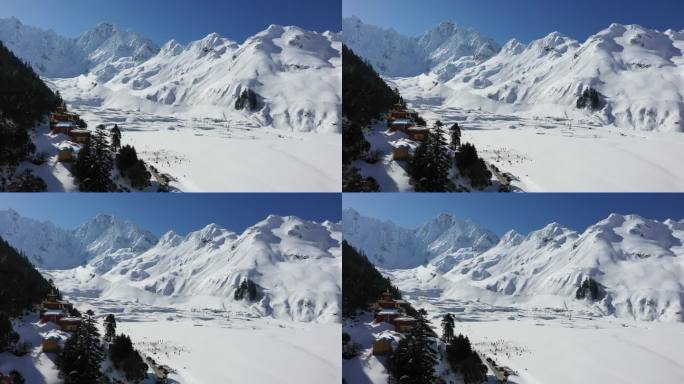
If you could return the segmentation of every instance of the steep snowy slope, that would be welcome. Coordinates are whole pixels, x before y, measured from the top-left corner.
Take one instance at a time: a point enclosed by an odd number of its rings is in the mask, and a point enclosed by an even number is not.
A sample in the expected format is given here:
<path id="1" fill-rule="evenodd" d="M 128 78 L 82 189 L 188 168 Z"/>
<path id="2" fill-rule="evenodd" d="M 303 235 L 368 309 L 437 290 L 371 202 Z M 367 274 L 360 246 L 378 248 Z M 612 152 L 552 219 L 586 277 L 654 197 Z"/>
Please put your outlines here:
<path id="1" fill-rule="evenodd" d="M 467 299 L 514 304 L 548 305 L 557 307 L 585 305 L 602 314 L 646 320 L 684 321 L 684 222 L 671 220 L 660 222 L 633 215 L 612 214 L 606 219 L 588 228 L 581 234 L 554 222 L 525 236 L 512 231 L 503 236 L 497 244 L 480 252 L 467 252 L 467 258 L 452 249 L 435 258 L 426 266 L 391 272 L 400 282 L 399 286 L 426 289 L 440 289 L 442 298 Z M 577 289 L 588 277 L 599 283 L 602 298 L 594 302 L 576 300 L 575 295 Z M 373 244 L 369 245 L 360 242 L 356 246 L 370 254 Z M 365 231 L 370 237 L 377 233 L 377 229 L 366 227 Z M 448 260 L 448 269 L 435 261 Z M 431 252 L 427 247 L 422 252 Z"/>
<path id="2" fill-rule="evenodd" d="M 74 231 L 74 235 L 80 242 L 85 252 L 89 255 L 89 264 L 95 266 L 98 272 L 106 272 L 115 264 L 120 261 L 131 257 L 147 250 L 156 244 L 158 240 L 151 232 L 142 229 L 130 221 L 122 221 L 111 215 L 100 214 L 91 220 L 81 225 Z"/>
<path id="3" fill-rule="evenodd" d="M 343 18 L 343 41 L 356 53 L 369 61 L 380 74 L 387 76 L 414 76 L 432 71 L 445 81 L 452 77 L 461 70 L 475 65 L 497 54 L 501 47 L 493 40 L 482 35 L 478 31 L 466 28 L 447 22 L 442 23 L 418 37 L 410 37 L 404 36 L 392 29 L 385 29 L 363 23 L 358 17 Z"/>
<path id="4" fill-rule="evenodd" d="M 556 32 L 523 48 L 518 42 L 512 42 L 501 53 L 487 62 L 462 72 L 446 85 L 455 91 L 445 102 L 457 102 L 456 92 L 467 90 L 479 96 L 502 103 L 553 111 L 549 104 L 560 106 L 555 113 L 574 113 L 577 98 L 588 86 L 600 91 L 606 106 L 598 113 L 604 123 L 647 130 L 676 131 L 683 130 L 681 110 L 682 86 L 682 52 L 677 46 L 680 39 L 676 33 L 651 30 L 635 25 L 612 25 L 581 44 Z"/>
<path id="5" fill-rule="evenodd" d="M 56 227 L 53 223 L 40 221 L 20 216 L 16 211 L 10 209 L 0 212 L 0 236 L 27 256 L 32 263 L 40 268 L 48 268 L 53 269 L 70 268 L 87 263 L 88 256 L 82 246 L 81 242 L 74 236 L 72 231 Z"/>
<path id="6" fill-rule="evenodd" d="M 483 277 L 476 285 L 482 288 L 507 295 L 522 296 L 555 295 L 573 299 L 578 286 L 587 278 L 595 279 L 603 288 L 605 297 L 595 305 L 605 314 L 614 314 L 620 317 L 633 317 L 640 320 L 684 320 L 684 264 L 681 232 L 675 233 L 672 228 L 677 226 L 676 222 L 663 223 L 633 215 L 625 216 L 615 214 L 590 227 L 582 235 L 554 223 L 513 243 L 503 242 L 469 262 L 456 267 L 445 278 L 459 280 L 458 275 Z M 445 295 L 457 294 L 453 290 Z"/>
<path id="7" fill-rule="evenodd" d="M 158 241 L 150 232 L 141 229 L 130 222 L 120 220 L 108 215 L 101 215 L 73 230 L 68 230 L 57 227 L 52 222 L 44 222 L 20 216 L 17 212 L 10 209 L 5 211 L 0 211 L 0 235 L 18 249 L 25 253 L 34 264 L 40 268 L 49 269 L 68 269 L 90 262 L 101 270 L 107 270 L 112 258 L 124 258 L 145 251 Z"/>
<path id="8" fill-rule="evenodd" d="M 643 130 L 684 131 L 682 109 L 682 78 L 684 38 L 680 32 L 651 30 L 637 25 L 612 24 L 604 30 L 590 37 L 583 44 L 556 31 L 527 45 L 514 39 L 510 41 L 495 55 L 489 59 L 445 76 L 432 73 L 419 75 L 412 78 L 396 80 L 396 84 L 409 101 L 416 99 L 430 100 L 445 106 L 482 109 L 500 114 L 518 114 L 579 120 L 590 117 L 601 125 L 612 125 Z M 601 107 L 596 111 L 576 109 L 577 98 L 589 87 L 596 89 L 601 95 Z"/>
<path id="9" fill-rule="evenodd" d="M 5 19 L 0 19 L 0 40 L 19 57 L 29 62 L 41 76 L 58 78 L 73 77 L 90 72 L 94 73 L 100 80 L 106 81 L 111 77 L 112 73 L 145 61 L 157 53 L 158 47 L 148 39 L 144 38 L 132 31 L 126 31 L 112 24 L 106 23 L 99 24 L 93 29 L 85 32 L 76 39 L 59 36 L 55 32 L 24 25 L 17 19 L 12 17 Z"/>
<path id="10" fill-rule="evenodd" d="M 189 109 L 205 117 L 223 118 L 232 113 L 250 115 L 247 111 L 235 111 L 235 101 L 245 89 L 249 88 L 259 95 L 258 112 L 254 115 L 262 125 L 272 125 L 278 128 L 289 128 L 299 131 L 339 132 L 341 81 L 340 45 L 337 35 L 330 33 L 321 34 L 290 26 L 285 27 L 273 25 L 240 44 L 214 34 L 184 46 L 174 41 L 167 42 L 157 55 L 140 65 L 122 71 L 106 84 L 87 90 L 86 95 L 101 97 L 105 106 L 126 109 L 158 110 L 161 106 L 173 106 L 175 110 Z"/>
<path id="11" fill-rule="evenodd" d="M 190 298 L 211 297 L 227 302 L 233 301 L 234 291 L 245 278 L 255 282 L 262 297 L 254 306 L 261 314 L 301 321 L 330 321 L 335 319 L 340 311 L 339 304 L 341 273 L 339 236 L 335 234 L 324 224 L 305 221 L 295 217 L 281 217 L 273 215 L 238 235 L 214 224 L 182 237 L 170 232 L 164 235 L 155 247 L 136 257 L 119 264 L 102 277 L 112 282 L 112 287 L 103 291 L 103 297 L 117 297 L 121 294 L 118 288 L 123 282 L 140 290 L 174 298 L 178 301 Z"/>
<path id="12" fill-rule="evenodd" d="M 150 40 L 141 36 L 135 32 L 122 29 L 112 23 L 100 23 L 93 29 L 85 32 L 76 39 L 76 45 L 86 53 L 89 61 L 89 72 L 95 74 L 100 81 L 108 81 L 117 73 L 126 68 L 132 67 L 149 59 L 158 53 L 159 47 Z"/>
<path id="13" fill-rule="evenodd" d="M 498 237 L 493 233 L 470 221 L 464 221 L 450 215 L 441 215 L 415 229 L 407 229 L 397 226 L 396 224 L 362 216 L 353 209 L 346 209 L 343 213 L 343 238 L 353 246 L 364 251 L 367 257 L 375 264 L 385 268 L 396 269 L 411 268 L 430 263 L 438 266 L 446 272 L 452 264 L 452 259 L 480 253 L 490 248 L 498 242 Z"/>

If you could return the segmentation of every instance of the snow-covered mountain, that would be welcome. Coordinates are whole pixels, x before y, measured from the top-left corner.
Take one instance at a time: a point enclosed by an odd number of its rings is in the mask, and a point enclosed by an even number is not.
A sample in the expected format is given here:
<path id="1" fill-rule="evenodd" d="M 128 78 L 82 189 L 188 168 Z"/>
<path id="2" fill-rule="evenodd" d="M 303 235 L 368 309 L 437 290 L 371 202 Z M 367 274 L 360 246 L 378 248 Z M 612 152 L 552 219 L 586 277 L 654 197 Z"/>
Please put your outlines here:
<path id="1" fill-rule="evenodd" d="M 320 33 L 304 30 L 298 27 L 273 25 L 251 37 L 241 44 L 214 33 L 186 45 L 171 40 L 160 48 L 148 39 L 109 23 L 102 23 L 74 39 L 62 37 L 53 32 L 23 25 L 16 18 L 0 19 L 0 40 L 21 58 L 31 63 L 40 75 L 50 78 L 68 102 L 75 101 L 102 107 L 164 115 L 229 120 L 233 117 L 256 122 L 261 125 L 298 131 L 340 132 L 341 100 L 341 44 L 339 34 L 330 32 Z M 247 87 L 258 94 L 257 111 L 235 110 L 235 101 Z"/>
<path id="2" fill-rule="evenodd" d="M 107 215 L 100 215 L 71 231 L 61 229 L 50 223 L 24 218 L 13 211 L 2 211 L 0 215 L 0 236 L 29 256 L 31 260 L 53 277 L 65 292 L 92 292 L 104 299 L 222 308 L 228 305 L 245 305 L 261 315 L 303 321 L 336 321 L 340 312 L 341 278 L 341 234 L 338 223 L 317 223 L 294 217 L 271 216 L 238 234 L 214 224 L 183 236 L 170 231 L 159 238 L 129 222 Z M 234 301 L 234 292 L 245 278 L 257 283 L 260 299 L 255 303 Z"/>
<path id="3" fill-rule="evenodd" d="M 340 278 L 340 236 L 324 224 L 310 222 L 294 217 L 283 217 L 272 215 L 241 233 L 237 234 L 213 224 L 182 237 L 172 232 L 166 233 L 155 247 L 131 259 L 120 263 L 103 277 L 113 283 L 112 287 L 117 287 L 123 282 L 140 290 L 164 296 L 191 297 L 203 296 L 218 297 L 231 300 L 235 290 L 242 280 L 249 279 L 255 282 L 264 297 L 255 305 L 262 314 L 282 318 L 292 318 L 299 321 L 330 320 L 335 318 L 339 312 Z M 112 288 L 104 295 L 117 295 L 116 288 Z"/>
<path id="4" fill-rule="evenodd" d="M 576 102 L 579 95 L 590 86 L 601 94 L 605 107 L 596 113 L 603 123 L 646 130 L 683 131 L 684 127 L 681 105 L 684 67 L 684 35 L 674 31 L 661 32 L 636 25 L 613 24 L 606 29 L 590 37 L 583 43 L 555 32 L 526 46 L 517 41 L 510 41 L 498 55 L 483 63 L 463 71 L 446 83 L 445 104 L 457 103 L 460 98 L 456 94 L 464 92 L 517 109 L 543 109 L 560 115 L 576 113 Z"/>
<path id="5" fill-rule="evenodd" d="M 344 239 L 354 246 L 362 250 L 373 263 L 383 268 L 396 269 L 414 268 L 428 263 L 439 266 L 447 271 L 452 259 L 475 253 L 480 253 L 495 245 L 498 241 L 498 237 L 492 232 L 481 227 L 475 223 L 465 220 L 461 220 L 451 215 L 444 214 L 439 216 L 415 229 L 407 229 L 390 222 L 362 216 L 356 211 L 350 208 L 343 211 L 343 233 Z"/>
<path id="6" fill-rule="evenodd" d="M 646 320 L 684 321 L 684 221 L 669 220 L 661 222 L 634 215 L 612 215 L 579 233 L 554 222 L 525 236 L 512 231 L 506 234 L 494 245 L 479 252 L 468 251 L 468 257 L 444 257 L 451 263 L 448 270 L 433 262 L 427 265 L 394 273 L 401 280 L 400 285 L 430 289 L 439 289 L 443 298 L 469 299 L 520 304 L 529 302 L 535 305 L 568 306 L 585 305 L 602 314 Z M 604 297 L 596 302 L 581 301 L 574 298 L 577 289 L 587 277 L 598 281 Z M 350 244 L 372 255 L 377 244 L 368 244 L 353 238 L 347 238 Z M 376 228 L 367 225 L 364 230 L 369 238 L 383 232 L 391 223 Z M 355 216 L 350 214 L 343 223 L 346 234 L 347 220 Z M 429 248 L 415 250 L 430 253 Z M 453 249 L 443 253 L 447 255 L 454 254 Z M 364 219 L 370 225 L 372 219 Z M 378 263 L 371 257 L 371 262 Z"/>
<path id="7" fill-rule="evenodd" d="M 66 269 L 76 267 L 90 262 L 102 269 L 107 269 L 108 260 L 115 258 L 125 258 L 148 249 L 157 242 L 156 237 L 149 232 L 141 229 L 130 222 L 120 220 L 108 215 L 101 215 L 73 230 L 60 228 L 49 222 L 40 221 L 20 216 L 16 211 L 10 209 L 0 212 L 0 236 L 25 254 L 33 264 L 40 268 L 51 269 Z"/>
<path id="8" fill-rule="evenodd" d="M 581 42 L 556 31 L 527 45 L 513 38 L 501 48 L 495 43 L 475 32 L 444 22 L 418 38 L 403 37 L 396 32 L 364 24 L 358 18 L 348 18 L 343 23 L 344 41 L 361 56 L 368 60 L 383 76 L 411 78 L 393 80 L 407 100 L 425 99 L 440 103 L 444 106 L 481 109 L 500 114 L 531 114 L 535 116 L 582 119 L 590 116 L 599 123 L 643 130 L 684 131 L 684 117 L 680 103 L 684 96 L 684 31 L 657 31 L 637 25 L 614 24 Z M 577 109 L 576 104 L 579 96 L 590 87 L 600 92 L 601 108 L 595 111 Z"/>
<path id="9" fill-rule="evenodd" d="M 68 38 L 57 35 L 54 31 L 44 30 L 23 24 L 15 17 L 0 19 L 0 40 L 19 57 L 31 64 L 39 75 L 52 78 L 73 77 L 90 72 L 94 73 L 102 81 L 108 80 L 113 73 L 123 69 L 143 62 L 157 53 L 159 49 L 153 42 L 132 31 L 127 31 L 109 23 L 100 23 L 93 29 L 85 32 L 76 38 Z"/>
<path id="10" fill-rule="evenodd" d="M 456 73 L 464 69 L 475 65 L 497 54 L 501 48 L 495 41 L 482 35 L 478 31 L 448 22 L 441 23 L 418 37 L 410 37 L 404 36 L 392 29 L 386 29 L 363 23 L 358 17 L 343 18 L 343 40 L 350 48 L 370 62 L 380 74 L 388 76 L 414 76 L 431 71 L 443 79 L 450 79 Z"/>
<path id="11" fill-rule="evenodd" d="M 268 29 L 248 38 L 242 45 L 213 33 L 184 47 L 173 40 L 165 44 L 158 55 L 140 65 L 121 71 L 108 82 L 87 92 L 103 98 L 106 105 L 124 108 L 145 108 L 144 103 L 152 103 L 179 108 L 190 107 L 212 116 L 225 116 L 234 110 L 235 101 L 245 89 L 249 88 L 259 95 L 259 110 L 255 115 L 265 125 L 291 128 L 298 131 L 338 132 L 341 103 L 341 74 L 340 45 L 337 35 L 330 33 L 321 34 L 296 27 L 271 25 Z"/>

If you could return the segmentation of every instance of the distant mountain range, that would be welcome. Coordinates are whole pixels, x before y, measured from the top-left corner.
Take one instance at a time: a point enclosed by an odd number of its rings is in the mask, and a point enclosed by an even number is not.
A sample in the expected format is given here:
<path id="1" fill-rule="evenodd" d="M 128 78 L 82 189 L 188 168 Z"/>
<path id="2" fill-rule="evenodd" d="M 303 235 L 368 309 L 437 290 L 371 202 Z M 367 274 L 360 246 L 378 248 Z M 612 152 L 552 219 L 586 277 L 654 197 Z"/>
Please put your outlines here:
<path id="1" fill-rule="evenodd" d="M 341 277 L 341 236 L 339 224 L 329 222 L 317 223 L 293 217 L 271 216 L 238 234 L 212 223 L 183 237 L 171 231 L 158 238 L 131 222 L 118 219 L 110 215 L 100 215 L 73 230 L 62 229 L 49 222 L 42 222 L 20 216 L 16 211 L 0 211 L 0 236 L 28 256 L 30 261 L 59 280 L 57 284 L 66 291 L 92 291 L 102 298 L 156 302 L 162 300 L 173 303 L 204 299 L 214 302 L 232 302 L 235 290 L 243 280 L 250 279 L 257 284 L 263 295 L 257 303 L 247 304 L 263 315 L 305 321 L 336 321 L 340 313 Z"/>
<path id="2" fill-rule="evenodd" d="M 341 98 L 341 44 L 339 34 L 331 32 L 320 33 L 304 30 L 298 27 L 273 25 L 240 44 L 214 33 L 185 46 L 171 40 L 160 48 L 147 38 L 109 23 L 103 23 L 75 38 L 61 37 L 54 32 L 24 25 L 16 18 L 0 19 L 0 40 L 19 57 L 30 63 L 40 75 L 50 79 L 69 78 L 73 81 L 55 81 L 68 102 L 82 102 L 126 110 L 188 114 L 200 117 L 249 113 L 234 108 L 235 101 L 247 88 L 259 94 L 259 106 L 252 114 L 263 124 L 300 131 L 340 132 Z"/>
<path id="3" fill-rule="evenodd" d="M 578 302 L 575 296 L 578 288 L 588 277 L 598 282 L 605 294 L 602 300 L 586 304 L 603 314 L 647 320 L 667 320 L 684 321 L 684 221 L 667 220 L 662 222 L 633 215 L 614 214 L 579 233 L 556 223 L 525 235 L 510 231 L 500 238 L 477 224 L 448 215 L 442 215 L 412 230 L 363 216 L 349 208 L 343 214 L 343 236 L 351 245 L 364 252 L 374 264 L 387 270 L 400 280 L 400 285 L 421 289 L 438 289 L 442 297 L 496 302 L 500 300 L 520 304 L 528 302 L 561 305 Z"/>
<path id="4" fill-rule="evenodd" d="M 526 45 L 514 39 L 501 47 L 478 32 L 449 23 L 442 23 L 419 37 L 405 37 L 395 31 L 364 24 L 359 18 L 346 18 L 343 23 L 343 42 L 371 63 L 383 75 L 389 77 L 408 77 L 412 79 L 393 79 L 408 100 L 428 100 L 439 105 L 483 109 L 498 113 L 530 113 L 546 117 L 581 117 L 590 114 L 604 124 L 643 130 L 684 131 L 684 90 L 684 31 L 657 31 L 637 25 L 614 24 L 590 37 L 583 43 L 555 31 Z M 596 89 L 601 96 L 601 107 L 594 111 L 579 110 L 576 105 L 578 97 L 588 88 Z"/>

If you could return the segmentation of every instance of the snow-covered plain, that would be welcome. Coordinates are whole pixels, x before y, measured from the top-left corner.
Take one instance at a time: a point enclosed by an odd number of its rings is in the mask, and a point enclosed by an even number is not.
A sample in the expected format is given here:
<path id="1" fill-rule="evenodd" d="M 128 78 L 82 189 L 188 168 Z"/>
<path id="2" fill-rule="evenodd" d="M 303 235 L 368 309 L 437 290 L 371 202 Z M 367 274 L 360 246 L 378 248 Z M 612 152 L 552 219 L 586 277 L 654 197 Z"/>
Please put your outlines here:
<path id="1" fill-rule="evenodd" d="M 684 135 L 680 132 L 659 132 L 622 129 L 614 126 L 603 126 L 597 121 L 587 118 L 579 120 L 559 118 L 509 115 L 493 113 L 477 110 L 414 104 L 426 119 L 458 122 L 462 129 L 462 141 L 475 144 L 479 155 L 502 171 L 513 176 L 512 186 L 517 190 L 529 192 L 659 192 L 684 190 L 684 170 L 672 165 L 684 162 Z"/>
<path id="2" fill-rule="evenodd" d="M 426 308 L 437 331 L 443 314 L 451 313 L 456 316 L 455 333 L 462 333 L 468 336 L 476 349 L 481 355 L 492 357 L 499 365 L 511 367 L 518 375 L 511 378 L 511 383 L 528 384 L 555 383 L 562 384 L 585 383 L 589 384 L 624 383 L 636 384 L 648 382 L 677 383 L 684 380 L 684 360 L 679 346 L 684 342 L 684 323 L 645 322 L 597 316 L 589 312 L 572 310 L 566 311 L 542 307 L 529 309 L 507 306 L 495 306 L 468 300 L 448 300 L 432 296 L 426 292 L 411 292 L 406 295 L 417 307 Z"/>
<path id="3" fill-rule="evenodd" d="M 652 192 L 681 191 L 684 184 L 684 171 L 674 165 L 684 161 L 681 77 L 684 60 L 682 32 L 652 30 L 636 25 L 613 24 L 581 43 L 556 31 L 527 45 L 513 39 L 502 47 L 487 45 L 488 38 L 443 23 L 418 38 L 409 38 L 392 31 L 364 24 L 357 18 L 348 18 L 343 24 L 343 41 L 359 54 L 370 61 L 392 87 L 397 87 L 410 107 L 417 109 L 431 126 L 437 119 L 449 125 L 457 121 L 463 131 L 462 142 L 473 142 L 484 159 L 512 178 L 512 191 L 549 192 Z M 392 161 L 391 156 L 376 164 L 355 164 L 365 176 L 374 176 L 384 191 L 412 191 L 403 163 Z M 418 65 L 405 58 L 419 42 L 425 40 L 442 43 L 437 51 L 449 56 L 431 55 Z M 398 137 L 372 128 L 367 136 L 375 150 L 403 144 Z M 576 100 L 590 86 L 601 94 L 601 107 L 595 111 L 576 108 Z M 496 52 L 475 56 L 463 47 L 488 47 Z"/>
<path id="4" fill-rule="evenodd" d="M 341 153 L 340 135 L 335 133 L 312 133 L 283 130 L 260 126 L 258 121 L 237 118 L 233 120 L 202 118 L 187 118 L 153 114 L 139 113 L 132 114 L 125 110 L 83 106 L 74 109 L 92 125 L 105 124 L 118 124 L 122 132 L 122 144 L 135 146 L 138 156 L 162 173 L 171 176 L 171 189 L 186 192 L 229 192 L 276 191 L 307 192 L 311 191 L 332 192 L 339 191 L 341 183 L 341 157 L 330 154 Z"/>

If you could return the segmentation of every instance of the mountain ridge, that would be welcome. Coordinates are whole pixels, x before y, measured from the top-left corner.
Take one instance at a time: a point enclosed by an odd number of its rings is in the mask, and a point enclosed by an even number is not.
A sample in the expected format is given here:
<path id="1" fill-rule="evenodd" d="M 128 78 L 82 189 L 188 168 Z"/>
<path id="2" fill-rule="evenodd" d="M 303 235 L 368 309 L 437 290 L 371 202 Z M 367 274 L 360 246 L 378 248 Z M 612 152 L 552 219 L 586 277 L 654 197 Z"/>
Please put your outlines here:
<path id="1" fill-rule="evenodd" d="M 458 250 L 448 249 L 421 264 L 407 265 L 398 269 L 389 268 L 374 258 L 375 244 L 364 243 L 356 234 L 346 235 L 355 228 L 353 224 L 346 228 L 345 237 L 351 245 L 370 255 L 369 260 L 392 276 L 401 289 L 426 291 L 437 290 L 442 298 L 480 300 L 499 304 L 545 306 L 563 308 L 568 305 L 588 308 L 600 315 L 631 318 L 648 321 L 684 321 L 684 228 L 683 221 L 647 219 L 638 215 L 611 214 L 607 218 L 589 226 L 580 233 L 554 222 L 524 235 L 510 230 L 489 248 L 479 250 L 471 247 Z M 601 286 L 603 296 L 595 301 L 579 300 L 575 297 L 578 288 L 586 279 L 593 279 Z M 366 226 L 364 230 L 371 237 L 392 238 L 385 235 L 379 236 L 378 231 L 382 232 L 391 227 L 387 224 L 379 229 Z M 429 249 L 416 248 L 416 252 L 429 253 Z M 353 212 L 345 212 L 345 218 L 354 218 Z"/>

